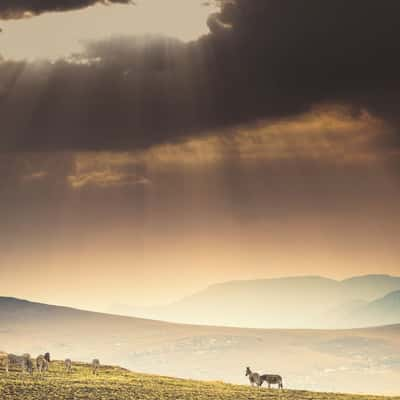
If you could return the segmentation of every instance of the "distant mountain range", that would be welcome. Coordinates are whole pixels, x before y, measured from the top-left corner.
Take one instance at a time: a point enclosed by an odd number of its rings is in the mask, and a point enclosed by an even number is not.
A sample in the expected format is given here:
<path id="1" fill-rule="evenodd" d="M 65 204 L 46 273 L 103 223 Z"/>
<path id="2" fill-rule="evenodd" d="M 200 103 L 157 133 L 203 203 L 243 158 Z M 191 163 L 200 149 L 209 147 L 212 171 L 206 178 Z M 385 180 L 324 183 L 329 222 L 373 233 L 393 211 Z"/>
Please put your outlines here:
<path id="1" fill-rule="evenodd" d="M 344 330 L 320 330 L 250 329 L 179 324 L 90 312 L 15 299 L 0 297 L 0 350 L 20 354 L 27 352 L 34 356 L 49 351 L 54 359 L 70 358 L 74 360 L 89 361 L 95 357 L 105 364 L 120 365 L 135 371 L 179 377 L 223 381 L 248 384 L 248 380 L 244 375 L 245 367 L 249 365 L 256 371 L 267 373 L 278 373 L 283 376 L 285 387 L 290 388 L 330 391 L 399 394 L 400 368 L 400 325 L 364 329 Z M 390 297 L 384 301 L 395 306 L 396 300 Z"/>
<path id="2" fill-rule="evenodd" d="M 371 302 L 364 306 L 359 308 L 356 313 L 352 313 L 351 317 L 357 321 L 359 325 L 374 325 L 391 324 L 400 321 L 400 290 L 389 293 L 383 297 Z"/>
<path id="3" fill-rule="evenodd" d="M 346 328 L 363 327 L 396 323 L 400 323 L 400 278 L 386 275 L 366 275 L 339 281 L 316 276 L 294 277 L 259 280 L 227 282 L 213 285 L 202 291 L 167 306 L 150 308 L 135 308 L 127 306 L 115 306 L 110 309 L 113 313 L 138 316 L 176 322 L 216 325 L 261 328 Z"/>

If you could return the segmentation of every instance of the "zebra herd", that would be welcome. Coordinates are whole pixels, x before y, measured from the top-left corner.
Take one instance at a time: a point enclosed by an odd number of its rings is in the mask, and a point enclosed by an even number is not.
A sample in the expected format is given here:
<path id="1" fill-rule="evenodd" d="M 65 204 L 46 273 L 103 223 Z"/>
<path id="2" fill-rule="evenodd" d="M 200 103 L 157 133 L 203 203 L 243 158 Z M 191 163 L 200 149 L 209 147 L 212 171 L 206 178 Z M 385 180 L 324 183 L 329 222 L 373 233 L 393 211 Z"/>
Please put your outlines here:
<path id="1" fill-rule="evenodd" d="M 20 366 L 23 373 L 28 373 L 32 374 L 35 366 L 37 371 L 40 375 L 49 370 L 50 358 L 50 353 L 40 354 L 34 361 L 31 357 L 30 354 L 26 353 L 20 356 L 0 352 L 0 366 L 3 365 L 7 374 L 9 373 L 9 366 Z M 261 375 L 256 372 L 252 372 L 251 369 L 247 366 L 245 375 L 248 376 L 251 385 L 261 387 L 264 382 L 268 383 L 268 388 L 270 388 L 272 384 L 277 384 L 279 389 L 283 389 L 283 381 L 281 375 L 271 375 L 267 374 Z M 99 359 L 93 359 L 91 365 L 93 374 L 97 375 L 100 367 L 100 363 Z M 71 359 L 67 358 L 64 362 L 64 366 L 66 373 L 71 373 L 73 365 Z"/>
<path id="2" fill-rule="evenodd" d="M 13 354 L 11 354 L 0 352 L 0 366 L 3 366 L 7 374 L 8 374 L 11 366 L 17 366 L 21 367 L 22 373 L 28 373 L 32 374 L 35 368 L 38 373 L 42 374 L 47 371 L 48 371 L 50 363 L 50 353 L 48 352 L 38 355 L 35 360 L 31 358 L 30 354 L 26 353 L 20 356 Z M 91 364 L 93 374 L 97 376 L 100 366 L 100 362 L 98 359 L 94 359 Z M 64 362 L 64 368 L 67 373 L 71 373 L 73 365 L 71 359 L 67 358 Z"/>

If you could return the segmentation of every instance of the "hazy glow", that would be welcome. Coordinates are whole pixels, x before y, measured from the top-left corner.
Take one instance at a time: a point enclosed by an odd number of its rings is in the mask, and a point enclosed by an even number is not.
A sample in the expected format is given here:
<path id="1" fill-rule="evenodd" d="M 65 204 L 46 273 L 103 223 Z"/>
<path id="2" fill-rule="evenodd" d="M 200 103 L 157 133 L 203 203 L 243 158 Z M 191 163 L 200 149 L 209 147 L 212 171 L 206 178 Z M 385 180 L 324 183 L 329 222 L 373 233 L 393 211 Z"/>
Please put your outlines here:
<path id="1" fill-rule="evenodd" d="M 170 302 L 202 289 L 209 284 L 228 280 L 267 278 L 292 275 L 322 275 L 341 279 L 353 275 L 384 273 L 399 275 L 399 248 L 400 223 L 398 174 L 390 169 L 391 150 L 379 145 L 391 137 L 391 126 L 367 111 L 355 114 L 345 107 L 331 105 L 317 108 L 303 115 L 274 122 L 260 121 L 219 132 L 206 132 L 201 136 L 136 151 L 116 152 L 46 153 L 0 155 L 0 164 L 7 173 L 0 209 L 0 277 L 2 294 L 52 303 L 65 304 L 105 311 L 113 304 L 145 305 Z"/>
<path id="2" fill-rule="evenodd" d="M 121 35 L 134 35 L 159 34 L 187 41 L 195 40 L 208 32 L 207 19 L 211 13 L 216 11 L 216 6 L 205 4 L 199 0 L 143 0 L 129 5 L 116 4 L 107 6 L 100 4 L 81 10 L 59 13 L 48 13 L 35 17 L 1 22 L 1 27 L 3 31 L 0 35 L 0 54 L 7 59 L 26 59 L 30 60 L 39 59 L 55 59 L 67 57 L 72 54 L 82 52 L 86 41 L 102 40 Z"/>

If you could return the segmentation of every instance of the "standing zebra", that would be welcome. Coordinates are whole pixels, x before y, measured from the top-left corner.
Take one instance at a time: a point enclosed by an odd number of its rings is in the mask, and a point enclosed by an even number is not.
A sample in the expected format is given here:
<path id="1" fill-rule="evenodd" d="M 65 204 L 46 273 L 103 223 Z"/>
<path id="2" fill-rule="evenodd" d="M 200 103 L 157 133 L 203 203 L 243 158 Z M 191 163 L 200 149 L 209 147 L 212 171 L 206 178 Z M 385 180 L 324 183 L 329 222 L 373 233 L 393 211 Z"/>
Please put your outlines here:
<path id="1" fill-rule="evenodd" d="M 39 355 L 36 359 L 36 367 L 39 373 L 41 374 L 46 371 L 48 370 L 48 362 L 45 356 L 41 355 Z"/>
<path id="2" fill-rule="evenodd" d="M 263 383 L 264 381 L 268 383 L 268 388 L 272 387 L 271 386 L 271 384 L 277 384 L 279 389 L 283 389 L 283 383 L 282 378 L 280 375 L 276 375 L 264 374 L 266 375 L 261 375 L 261 379 Z"/>
<path id="3" fill-rule="evenodd" d="M 67 373 L 71 373 L 72 369 L 72 363 L 71 359 L 67 358 L 67 360 L 66 358 L 64 362 L 65 368 Z"/>
<path id="4" fill-rule="evenodd" d="M 247 367 L 245 376 L 248 376 L 250 383 L 253 387 L 255 383 L 260 388 L 263 382 L 260 375 L 256 372 L 252 372 L 250 368 L 251 367 Z"/>
<path id="5" fill-rule="evenodd" d="M 22 367 L 22 371 L 23 373 L 27 372 L 31 374 L 33 373 L 33 362 L 29 355 L 25 354 L 27 355 L 23 355 Z"/>
<path id="6" fill-rule="evenodd" d="M 98 372 L 98 370 L 100 366 L 100 361 L 97 359 L 93 359 L 92 364 L 92 370 L 93 374 L 97 374 Z"/>

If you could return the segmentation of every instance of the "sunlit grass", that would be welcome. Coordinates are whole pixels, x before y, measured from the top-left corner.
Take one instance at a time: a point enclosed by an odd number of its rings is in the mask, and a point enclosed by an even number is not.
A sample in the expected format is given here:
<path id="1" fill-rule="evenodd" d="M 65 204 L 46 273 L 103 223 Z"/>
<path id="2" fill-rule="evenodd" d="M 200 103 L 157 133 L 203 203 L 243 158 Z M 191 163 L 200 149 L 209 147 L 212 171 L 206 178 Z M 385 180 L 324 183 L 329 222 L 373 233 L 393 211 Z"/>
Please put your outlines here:
<path id="1" fill-rule="evenodd" d="M 197 399 L 242 400 L 274 399 L 285 400 L 326 400 L 383 399 L 383 397 L 308 392 L 304 391 L 279 390 L 227 384 L 220 382 L 204 382 L 133 373 L 118 367 L 106 366 L 101 367 L 98 375 L 92 375 L 90 365 L 80 363 L 74 365 L 72 373 L 68 374 L 64 371 L 63 363 L 53 361 L 49 371 L 40 377 L 37 373 L 31 375 L 24 375 L 17 371 L 11 371 L 8 376 L 0 369 L 0 400 L 73 400 L 77 399 L 120 400 L 134 399 L 147 400 L 193 400 Z"/>

